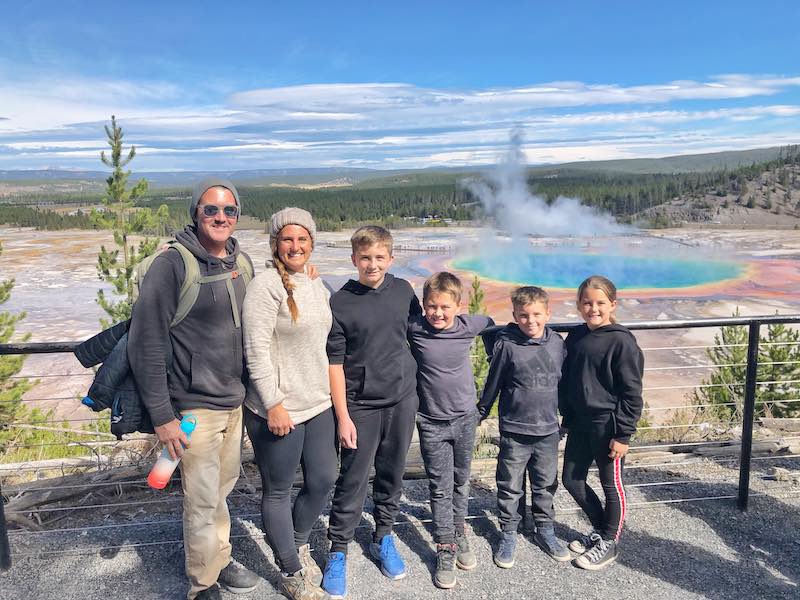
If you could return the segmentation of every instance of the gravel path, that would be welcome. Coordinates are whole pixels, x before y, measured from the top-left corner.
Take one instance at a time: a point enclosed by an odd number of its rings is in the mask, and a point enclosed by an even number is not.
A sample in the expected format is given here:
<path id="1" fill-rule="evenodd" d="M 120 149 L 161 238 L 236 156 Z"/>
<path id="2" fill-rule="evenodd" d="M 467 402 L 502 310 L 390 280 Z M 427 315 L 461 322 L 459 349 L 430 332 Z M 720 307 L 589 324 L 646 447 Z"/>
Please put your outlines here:
<path id="1" fill-rule="evenodd" d="M 448 591 L 438 590 L 431 584 L 435 558 L 428 526 L 427 481 L 406 481 L 402 510 L 396 530 L 401 552 L 408 562 L 409 576 L 395 583 L 383 577 L 366 552 L 372 530 L 366 515 L 349 552 L 349 600 L 401 599 L 560 598 L 688 599 L 703 598 L 800 598 L 800 487 L 795 483 L 765 479 L 765 472 L 754 470 L 749 512 L 740 513 L 731 499 L 683 501 L 687 499 L 736 495 L 737 470 L 709 461 L 691 465 L 629 469 L 627 473 L 629 512 L 618 563 L 605 571 L 591 573 L 549 559 L 532 543 L 529 530 L 520 534 L 515 567 L 505 571 L 494 566 L 490 557 L 497 532 L 492 481 L 476 481 L 473 486 L 468 533 L 480 560 L 477 570 L 459 573 L 458 587 Z M 35 534 L 11 532 L 14 567 L 0 576 L 0 598 L 80 600 L 185 598 L 181 543 L 164 543 L 180 539 L 179 511 L 171 510 L 153 515 L 140 510 L 126 516 L 106 517 L 94 513 L 90 526 L 110 525 L 101 529 L 88 529 L 75 518 L 61 520 L 54 527 L 75 527 L 77 531 Z M 250 496 L 234 505 L 234 556 L 267 580 L 252 594 L 223 597 L 245 600 L 283 598 L 277 591 L 277 573 L 258 527 L 256 497 Z M 558 535 L 567 539 L 588 527 L 563 489 L 557 493 Z M 320 563 L 325 553 L 324 522 L 320 522 L 311 540 Z M 799 460 L 783 460 L 773 463 L 799 471 Z M 766 469 L 767 461 L 753 467 Z M 671 485 L 651 485 L 669 481 Z M 123 545 L 116 549 L 96 549 Z"/>

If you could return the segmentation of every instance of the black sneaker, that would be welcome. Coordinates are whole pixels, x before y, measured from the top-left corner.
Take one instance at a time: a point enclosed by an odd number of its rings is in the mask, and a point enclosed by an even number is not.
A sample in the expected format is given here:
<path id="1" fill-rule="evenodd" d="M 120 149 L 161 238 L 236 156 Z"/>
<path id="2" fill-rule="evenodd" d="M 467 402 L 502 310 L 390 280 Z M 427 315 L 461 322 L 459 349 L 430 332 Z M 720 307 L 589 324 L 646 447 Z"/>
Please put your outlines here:
<path id="1" fill-rule="evenodd" d="M 218 585 L 214 584 L 214 585 L 206 589 L 201 591 L 195 596 L 195 600 L 222 600 L 221 592 Z"/>
<path id="2" fill-rule="evenodd" d="M 456 553 L 458 549 L 457 544 L 437 544 L 437 557 L 436 570 L 434 576 L 434 583 L 438 588 L 447 589 L 453 588 L 456 584 Z"/>
<path id="3" fill-rule="evenodd" d="M 251 592 L 258 586 L 260 579 L 258 576 L 236 561 L 232 559 L 228 565 L 220 572 L 217 582 L 234 594 L 242 594 Z"/>
<path id="4" fill-rule="evenodd" d="M 463 570 L 473 570 L 477 565 L 477 559 L 475 554 L 471 548 L 468 539 L 463 531 L 455 531 L 455 542 L 457 546 L 456 563 L 457 567 Z"/>
<path id="5" fill-rule="evenodd" d="M 582 554 L 592 547 L 600 538 L 600 536 L 594 529 L 587 534 L 579 534 L 579 537 L 571 541 L 568 546 L 569 550 L 578 554 Z"/>
<path id="6" fill-rule="evenodd" d="M 613 540 L 604 540 L 602 538 L 584 553 L 572 562 L 577 567 L 588 570 L 601 570 L 614 562 L 617 557 L 617 543 Z"/>

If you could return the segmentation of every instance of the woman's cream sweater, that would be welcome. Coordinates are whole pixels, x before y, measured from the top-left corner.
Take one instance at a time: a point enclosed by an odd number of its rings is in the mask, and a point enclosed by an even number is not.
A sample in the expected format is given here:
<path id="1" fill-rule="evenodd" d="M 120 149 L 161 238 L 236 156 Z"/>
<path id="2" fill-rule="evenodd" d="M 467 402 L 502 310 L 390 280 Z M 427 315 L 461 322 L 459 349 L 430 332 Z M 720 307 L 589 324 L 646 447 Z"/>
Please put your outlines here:
<path id="1" fill-rule="evenodd" d="M 320 279 L 312 280 L 304 273 L 290 274 L 294 287 L 293 296 L 298 307 L 299 314 L 297 322 L 292 322 L 287 302 L 288 295 L 272 262 L 268 260 L 266 271 L 256 276 L 248 286 L 243 309 L 244 349 L 249 375 L 245 405 L 254 412 L 265 418 L 267 410 L 281 402 L 295 424 L 307 421 L 331 406 L 326 343 L 332 320 L 329 304 L 330 294 Z"/>

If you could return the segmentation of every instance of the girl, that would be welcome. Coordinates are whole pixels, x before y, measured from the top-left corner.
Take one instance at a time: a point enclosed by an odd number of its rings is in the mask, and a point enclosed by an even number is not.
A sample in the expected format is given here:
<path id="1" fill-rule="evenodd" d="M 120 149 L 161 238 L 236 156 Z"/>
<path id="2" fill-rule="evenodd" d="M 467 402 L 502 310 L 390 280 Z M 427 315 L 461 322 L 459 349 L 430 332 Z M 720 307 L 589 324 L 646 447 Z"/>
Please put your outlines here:
<path id="1" fill-rule="evenodd" d="M 573 562 L 577 567 L 592 570 L 602 569 L 616 560 L 618 541 L 625 515 L 626 501 L 622 481 L 622 469 L 630 438 L 635 431 L 643 407 L 642 394 L 643 355 L 631 331 L 616 323 L 614 316 L 617 303 L 616 287 L 608 278 L 594 275 L 581 282 L 577 294 L 577 308 L 585 323 L 573 329 L 566 338 L 567 356 L 564 366 L 559 406 L 563 418 L 562 425 L 568 433 L 561 481 L 591 521 L 594 530 L 569 544 L 569 549 L 580 554 Z M 586 480 L 592 461 L 597 465 L 606 501 L 605 508 Z"/>
<path id="2" fill-rule="evenodd" d="M 286 208 L 271 216 L 270 236 L 271 258 L 267 262 L 267 270 L 253 279 L 248 288 L 243 310 L 244 348 L 250 377 L 245 401 L 244 422 L 254 449 L 263 484 L 262 521 L 266 537 L 281 571 L 284 591 L 294 600 L 323 600 L 329 597 L 320 587 L 322 572 L 311 557 L 308 541 L 312 527 L 323 510 L 336 476 L 337 458 L 326 349 L 327 336 L 332 322 L 328 291 L 320 279 L 309 279 L 307 264 L 313 249 L 316 227 L 310 213 L 298 208 Z M 303 485 L 292 507 L 291 492 L 298 466 L 302 467 Z"/>

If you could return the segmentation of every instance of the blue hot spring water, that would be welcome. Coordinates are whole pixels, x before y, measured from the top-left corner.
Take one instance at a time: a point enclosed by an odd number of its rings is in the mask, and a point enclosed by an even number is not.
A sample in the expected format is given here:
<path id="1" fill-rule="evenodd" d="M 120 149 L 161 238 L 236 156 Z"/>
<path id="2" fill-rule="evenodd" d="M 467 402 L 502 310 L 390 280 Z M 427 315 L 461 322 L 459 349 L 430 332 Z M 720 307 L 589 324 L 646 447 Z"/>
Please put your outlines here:
<path id="1" fill-rule="evenodd" d="M 667 255 L 655 256 L 635 256 L 619 254 L 587 254 L 572 250 L 566 252 L 533 250 L 529 253 L 503 252 L 502 246 L 495 251 L 456 259 L 453 264 L 456 269 L 474 272 L 481 277 L 518 284 L 535 285 L 547 288 L 575 288 L 589 275 L 598 274 L 606 276 L 614 282 L 618 289 L 647 288 L 681 288 L 702 285 L 740 277 L 746 268 L 742 263 L 733 261 L 689 258 L 685 256 L 671 257 Z"/>

